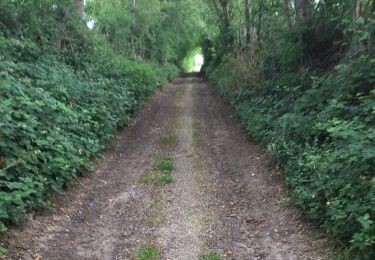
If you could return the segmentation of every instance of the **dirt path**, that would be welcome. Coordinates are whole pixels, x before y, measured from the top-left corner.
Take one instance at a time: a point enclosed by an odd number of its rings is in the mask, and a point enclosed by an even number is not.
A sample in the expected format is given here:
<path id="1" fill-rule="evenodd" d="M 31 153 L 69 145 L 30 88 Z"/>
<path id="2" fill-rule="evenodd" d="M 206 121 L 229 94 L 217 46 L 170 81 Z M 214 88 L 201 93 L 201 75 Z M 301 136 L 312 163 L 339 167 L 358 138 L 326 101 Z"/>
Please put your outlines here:
<path id="1" fill-rule="evenodd" d="M 258 146 L 250 142 L 229 109 L 215 91 L 202 80 L 194 77 L 178 79 L 154 95 L 137 115 L 131 126 L 119 133 L 93 173 L 79 180 L 55 200 L 56 208 L 34 214 L 29 214 L 24 224 L 8 233 L 6 240 L 9 246 L 8 259 L 134 259 L 143 248 L 149 246 L 157 248 L 161 259 L 198 259 L 203 253 L 216 252 L 225 259 L 328 259 L 331 248 L 323 234 L 312 225 L 302 220 L 300 211 L 289 204 L 285 195 L 281 177 L 268 166 L 266 157 Z M 168 155 L 172 160 L 175 168 L 172 174 L 174 182 L 168 185 L 147 185 L 140 182 L 140 176 L 153 169 L 153 161 L 156 155 Z"/>
<path id="2" fill-rule="evenodd" d="M 193 168 L 194 147 L 193 140 L 193 129 L 192 100 L 191 93 L 192 85 L 188 83 L 183 87 L 183 90 L 178 107 L 179 112 L 176 124 L 177 128 L 176 133 L 179 144 L 173 157 L 176 167 L 176 172 L 174 175 L 175 184 L 172 189 L 170 194 L 164 195 L 164 199 L 172 201 L 166 211 L 167 217 L 159 231 L 158 240 L 163 249 L 165 255 L 171 259 L 198 259 L 198 255 L 202 247 L 203 242 L 200 237 L 202 220 L 203 214 L 199 196 L 199 185 L 197 182 L 197 173 Z"/>

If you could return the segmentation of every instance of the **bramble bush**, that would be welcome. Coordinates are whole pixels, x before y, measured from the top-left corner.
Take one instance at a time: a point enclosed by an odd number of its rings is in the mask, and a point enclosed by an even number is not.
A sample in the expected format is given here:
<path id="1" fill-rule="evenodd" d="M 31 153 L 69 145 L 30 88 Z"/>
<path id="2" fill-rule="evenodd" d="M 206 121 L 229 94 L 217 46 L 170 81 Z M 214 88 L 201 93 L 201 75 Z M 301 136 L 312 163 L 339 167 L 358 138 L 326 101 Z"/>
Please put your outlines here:
<path id="1" fill-rule="evenodd" d="M 118 128 L 127 125 L 132 115 L 148 95 L 178 75 L 181 67 L 180 61 L 197 43 L 200 33 L 197 29 L 201 20 L 199 7 L 193 4 L 199 1 L 176 1 L 166 4 L 157 0 L 138 1 L 136 10 L 123 1 L 43 0 L 24 0 L 22 1 L 0 1 L 0 231 L 6 230 L 8 224 L 19 222 L 26 211 L 41 205 L 47 205 L 49 194 L 60 190 L 89 167 L 89 162 L 113 135 Z"/>
<path id="2" fill-rule="evenodd" d="M 366 56 L 338 65 L 334 71 L 318 73 L 313 71 L 302 71 L 298 74 L 284 72 L 261 82 L 259 87 L 251 83 L 245 84 L 236 71 L 231 71 L 233 59 L 226 57 L 220 64 L 209 71 L 209 77 L 224 97 L 228 99 L 241 119 L 244 127 L 253 138 L 265 144 L 285 176 L 286 182 L 294 192 L 296 201 L 305 211 L 308 217 L 318 221 L 333 236 L 349 244 L 358 259 L 375 259 L 375 129 L 374 125 L 375 119 L 375 60 Z"/>
<path id="3" fill-rule="evenodd" d="M 48 205 L 48 194 L 59 191 L 88 168 L 89 162 L 104 146 L 119 127 L 126 126 L 130 118 L 146 97 L 178 74 L 178 68 L 172 64 L 159 64 L 143 61 L 131 61 L 121 55 L 116 54 L 104 40 L 94 34 L 90 35 L 86 28 L 82 29 L 79 23 L 68 30 L 70 43 L 65 48 L 57 45 L 55 39 L 36 39 L 23 28 L 12 28 L 2 22 L 8 16 L 3 16 L 0 20 L 0 185 L 0 231 L 6 230 L 8 224 L 19 222 L 26 211 L 41 205 Z M 50 28 L 45 29 L 46 23 L 32 29 L 44 30 L 42 36 L 55 35 L 53 29 L 55 20 L 51 18 Z M 10 6 L 8 14 L 5 8 L 1 11 L 11 16 L 14 6 Z M 21 17 L 12 17 L 19 25 Z M 20 10 L 26 11 L 21 4 Z"/>

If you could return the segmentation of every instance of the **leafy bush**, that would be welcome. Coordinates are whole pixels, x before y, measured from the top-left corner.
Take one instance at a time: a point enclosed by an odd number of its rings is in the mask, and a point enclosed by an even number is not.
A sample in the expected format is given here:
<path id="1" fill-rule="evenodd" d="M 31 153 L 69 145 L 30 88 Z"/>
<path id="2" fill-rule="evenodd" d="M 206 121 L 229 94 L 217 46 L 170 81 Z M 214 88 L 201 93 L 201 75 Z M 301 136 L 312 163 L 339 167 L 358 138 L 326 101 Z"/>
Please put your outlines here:
<path id="1" fill-rule="evenodd" d="M 90 160 L 112 136 L 118 127 L 126 126 L 131 116 L 140 105 L 144 98 L 176 74 L 176 70 L 171 67 L 163 71 L 153 64 L 145 62 L 133 62 L 115 54 L 104 47 L 83 53 L 80 64 L 74 67 L 66 62 L 66 54 L 44 52 L 32 41 L 0 37 L 0 111 L 0 230 L 6 230 L 6 223 L 19 221 L 26 210 L 48 203 L 46 199 L 49 193 L 58 191 L 80 174 Z M 91 62 L 100 59 L 101 63 Z"/>
<path id="2" fill-rule="evenodd" d="M 260 86 L 253 85 L 251 81 L 241 82 L 237 73 L 228 68 L 228 61 L 225 60 L 211 72 L 209 76 L 223 95 L 227 97 L 242 120 L 243 126 L 252 137 L 265 144 L 272 153 L 275 161 L 283 170 L 287 183 L 295 192 L 295 200 L 305 211 L 309 217 L 320 222 L 326 230 L 337 238 L 349 244 L 359 259 L 375 259 L 375 129 L 374 125 L 375 119 L 375 60 L 368 57 L 363 57 L 354 61 L 338 65 L 334 71 L 318 74 L 312 71 L 302 71 L 298 74 L 289 74 L 285 72 L 275 75 L 271 79 L 262 81 Z"/>

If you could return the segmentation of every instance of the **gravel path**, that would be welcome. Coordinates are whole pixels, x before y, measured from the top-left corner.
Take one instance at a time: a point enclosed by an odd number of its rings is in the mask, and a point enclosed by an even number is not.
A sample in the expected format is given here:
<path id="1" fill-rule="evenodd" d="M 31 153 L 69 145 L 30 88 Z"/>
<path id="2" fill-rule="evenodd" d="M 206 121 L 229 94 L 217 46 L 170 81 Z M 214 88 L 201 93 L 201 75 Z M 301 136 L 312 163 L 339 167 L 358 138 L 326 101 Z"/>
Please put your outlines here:
<path id="1" fill-rule="evenodd" d="M 100 162 L 96 163 L 95 171 L 79 179 L 62 194 L 52 199 L 55 205 L 53 209 L 30 213 L 22 225 L 14 228 L 1 239 L 9 246 L 7 259 L 135 259 L 137 254 L 145 247 L 153 247 L 158 250 L 160 259 L 198 259 L 201 255 L 215 252 L 225 259 L 328 259 L 332 250 L 325 235 L 311 223 L 303 220 L 300 210 L 291 205 L 285 193 L 282 178 L 268 164 L 267 155 L 255 144 L 249 140 L 230 110 L 213 88 L 199 77 L 178 78 L 149 99 L 135 117 L 132 124 L 115 137 Z M 153 169 L 153 160 L 158 154 L 171 157 L 175 168 L 172 173 L 174 183 L 167 185 L 148 185 L 140 182 L 140 176 Z"/>

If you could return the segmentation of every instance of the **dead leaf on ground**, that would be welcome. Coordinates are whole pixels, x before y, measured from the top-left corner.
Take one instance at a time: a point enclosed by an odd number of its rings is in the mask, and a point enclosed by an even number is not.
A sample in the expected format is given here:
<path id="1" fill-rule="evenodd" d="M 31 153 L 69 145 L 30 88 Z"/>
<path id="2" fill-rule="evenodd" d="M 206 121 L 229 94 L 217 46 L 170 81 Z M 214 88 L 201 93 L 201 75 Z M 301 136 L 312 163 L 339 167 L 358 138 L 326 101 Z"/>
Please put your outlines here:
<path id="1" fill-rule="evenodd" d="M 230 251 L 231 250 L 227 250 L 224 252 L 225 256 L 234 256 L 234 252 Z"/>
<path id="2" fill-rule="evenodd" d="M 254 217 L 250 216 L 244 216 L 246 217 L 242 217 L 241 221 L 245 224 L 246 223 L 253 223 L 258 224 L 262 222 L 266 221 L 266 219 L 258 219 Z"/>

